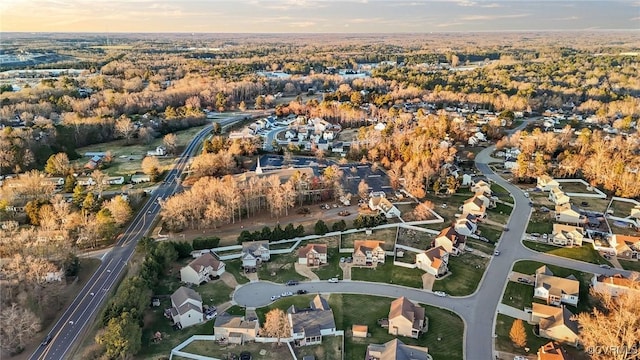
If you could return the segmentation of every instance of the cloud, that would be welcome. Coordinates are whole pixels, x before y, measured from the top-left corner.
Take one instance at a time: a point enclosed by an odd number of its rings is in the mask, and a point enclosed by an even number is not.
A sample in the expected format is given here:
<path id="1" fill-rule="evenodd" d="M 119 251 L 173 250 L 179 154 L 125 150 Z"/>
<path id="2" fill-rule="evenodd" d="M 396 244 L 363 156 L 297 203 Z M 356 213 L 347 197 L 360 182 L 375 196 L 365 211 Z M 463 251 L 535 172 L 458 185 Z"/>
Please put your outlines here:
<path id="1" fill-rule="evenodd" d="M 566 16 L 568 17 L 555 18 L 551 18 L 551 20 L 560 21 L 571 21 L 580 19 L 580 17 L 576 16 Z"/>
<path id="2" fill-rule="evenodd" d="M 524 13 L 522 14 L 518 14 L 496 15 L 471 15 L 460 17 L 460 20 L 469 21 L 486 21 L 504 19 L 517 18 L 521 18 L 530 16 L 530 14 Z"/>
<path id="3" fill-rule="evenodd" d="M 300 21 L 296 22 L 291 22 L 287 24 L 291 27 L 302 28 L 306 28 L 316 26 L 317 23 L 313 21 Z"/>
<path id="4" fill-rule="evenodd" d="M 488 3 L 490 4 L 485 4 L 481 5 L 481 7 L 486 8 L 500 8 L 504 7 L 503 5 L 496 3 Z"/>

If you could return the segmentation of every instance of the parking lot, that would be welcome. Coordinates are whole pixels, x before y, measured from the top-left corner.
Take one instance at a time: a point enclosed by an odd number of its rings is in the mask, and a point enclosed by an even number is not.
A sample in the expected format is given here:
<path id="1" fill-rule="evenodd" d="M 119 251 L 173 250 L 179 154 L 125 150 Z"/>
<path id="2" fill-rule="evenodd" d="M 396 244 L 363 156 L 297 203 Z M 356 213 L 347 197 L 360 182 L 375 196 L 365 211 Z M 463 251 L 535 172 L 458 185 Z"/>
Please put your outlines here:
<path id="1" fill-rule="evenodd" d="M 370 191 L 382 191 L 388 194 L 392 194 L 392 189 L 387 175 L 381 169 L 372 170 L 370 164 L 352 163 L 348 164 L 338 166 L 343 172 L 343 179 L 342 184 L 346 193 L 347 192 L 354 194 L 358 194 L 358 186 L 362 178 L 368 184 Z"/>

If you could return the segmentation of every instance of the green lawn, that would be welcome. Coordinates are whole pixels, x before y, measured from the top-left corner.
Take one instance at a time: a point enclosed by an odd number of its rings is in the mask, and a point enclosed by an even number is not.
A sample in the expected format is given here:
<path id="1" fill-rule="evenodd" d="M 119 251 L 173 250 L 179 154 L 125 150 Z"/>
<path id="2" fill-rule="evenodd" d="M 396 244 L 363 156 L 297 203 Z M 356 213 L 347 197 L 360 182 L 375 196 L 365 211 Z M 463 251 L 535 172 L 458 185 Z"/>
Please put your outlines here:
<path id="1" fill-rule="evenodd" d="M 613 265 L 601 256 L 591 245 L 584 245 L 580 247 L 560 247 L 552 245 L 531 241 L 523 241 L 523 244 L 527 247 L 533 250 L 546 253 L 595 264 L 606 264 L 610 266 Z"/>
<path id="2" fill-rule="evenodd" d="M 527 260 L 523 260 L 515 263 L 512 270 L 518 272 L 531 275 L 535 274 L 535 270 L 544 265 L 546 265 L 552 272 L 555 276 L 562 277 L 567 277 L 572 275 L 580 281 L 580 286 L 579 301 L 577 309 L 571 305 L 567 307 L 574 313 L 579 312 L 590 311 L 591 307 L 589 295 L 589 285 L 593 274 L 589 273 L 584 273 L 577 270 L 560 267 Z"/>
<path id="3" fill-rule="evenodd" d="M 535 354 L 540 347 L 548 342 L 548 339 L 537 337 L 533 331 L 533 326 L 523 321 L 527 336 L 527 346 L 530 350 L 528 354 L 524 349 L 514 346 L 509 336 L 510 329 L 515 319 L 502 314 L 498 314 L 496 325 L 496 346 L 497 350 L 512 353 L 526 355 Z"/>
<path id="4" fill-rule="evenodd" d="M 266 343 L 261 343 L 249 342 L 242 345 L 220 345 L 213 341 L 195 341 L 181 350 L 183 351 L 195 354 L 223 359 L 227 359 L 230 354 L 239 355 L 242 351 L 247 351 L 251 353 L 252 359 L 265 360 L 281 359 L 284 360 L 293 359 L 286 344 Z M 265 355 L 260 355 L 261 349 L 266 351 Z"/>
<path id="5" fill-rule="evenodd" d="M 489 255 L 493 255 L 494 250 L 496 246 L 492 243 L 488 243 L 471 238 L 467 238 L 466 243 L 466 245 L 476 250 L 478 250 L 484 253 Z"/>
<path id="6" fill-rule="evenodd" d="M 514 282 L 509 282 L 506 288 L 502 299 L 502 303 L 513 307 L 522 310 L 526 307 L 532 307 L 534 288 L 532 285 L 528 285 Z"/>
<path id="7" fill-rule="evenodd" d="M 380 264 L 375 268 L 363 268 L 353 267 L 351 270 L 352 280 L 378 282 L 401 285 L 416 288 L 422 288 L 422 276 L 424 272 L 418 269 L 411 269 L 393 265 L 393 261 L 391 257 L 387 257 L 385 264 Z"/>
<path id="8" fill-rule="evenodd" d="M 633 271 L 640 272 L 640 261 L 633 261 L 619 260 L 620 264 L 622 265 L 625 270 L 629 270 Z"/>
<path id="9" fill-rule="evenodd" d="M 476 289 L 484 273 L 488 260 L 484 258 L 468 253 L 465 253 L 457 257 L 450 256 L 448 267 L 452 274 L 441 280 L 436 280 L 433 286 L 433 291 L 439 290 L 453 296 L 462 296 L 472 294 Z"/>
<path id="10" fill-rule="evenodd" d="M 256 309 L 256 313 L 258 317 L 260 324 L 264 324 L 266 317 L 266 313 L 273 309 L 281 309 L 285 311 L 292 305 L 301 308 L 308 308 L 311 300 L 316 296 L 314 295 L 296 295 L 289 297 L 281 298 L 272 303 L 268 306 Z M 264 294 L 265 298 L 271 295 L 269 294 Z"/>
<path id="11" fill-rule="evenodd" d="M 279 283 L 285 283 L 289 280 L 306 280 L 303 276 L 299 275 L 295 270 L 295 264 L 298 260 L 296 251 L 286 254 L 272 255 L 270 261 L 264 263 L 259 267 L 258 276 L 261 279 L 267 280 Z"/>
<path id="12" fill-rule="evenodd" d="M 236 305 L 234 305 L 225 310 L 226 313 L 230 315 L 243 316 L 245 316 L 246 312 L 246 309 L 243 307 Z"/>
<path id="13" fill-rule="evenodd" d="M 353 324 L 367 325 L 371 337 L 364 339 L 353 338 L 348 335 L 345 339 L 345 360 L 360 360 L 364 358 L 367 345 L 373 343 L 382 344 L 396 337 L 388 334 L 388 330 L 377 326 L 377 319 L 388 317 L 389 309 L 392 299 L 372 296 L 332 294 L 328 300 L 330 305 L 333 310 L 337 329 L 349 330 Z M 463 321 L 456 315 L 449 311 L 429 306 L 424 306 L 429 320 L 429 331 L 418 339 L 399 337 L 405 344 L 424 346 L 428 347 L 430 353 L 434 359 L 462 359 L 462 335 L 464 331 Z"/>
<path id="14" fill-rule="evenodd" d="M 135 358 L 142 359 L 148 359 L 158 355 L 166 355 L 176 346 L 188 338 L 193 335 L 200 334 L 213 335 L 213 319 L 203 324 L 193 326 L 179 330 L 174 330 L 170 324 L 170 320 L 164 317 L 163 310 L 171 306 L 169 298 L 161 300 L 161 306 L 152 308 L 146 311 L 142 337 L 142 348 Z M 153 335 L 157 332 L 161 332 L 163 340 L 158 343 L 152 341 Z"/>
<path id="15" fill-rule="evenodd" d="M 354 248 L 354 241 L 359 240 L 373 240 L 384 241 L 382 248 L 388 251 L 392 251 L 395 244 L 397 228 L 393 227 L 394 228 L 384 228 L 386 229 L 372 230 L 371 235 L 367 235 L 365 230 L 358 232 L 346 234 L 343 234 L 341 240 L 341 248 Z"/>
<path id="16" fill-rule="evenodd" d="M 490 186 L 492 193 L 492 195 L 497 197 L 504 201 L 511 202 L 512 202 L 512 200 L 510 196 L 510 194 L 505 188 L 500 185 L 496 183 L 492 183 Z"/>
<path id="17" fill-rule="evenodd" d="M 297 358 L 302 360 L 304 356 L 311 355 L 315 356 L 315 360 L 334 360 L 342 358 L 343 342 L 343 336 L 327 336 L 322 338 L 322 344 L 318 345 L 298 347 L 294 349 Z"/>
<path id="18" fill-rule="evenodd" d="M 502 229 L 498 229 L 495 227 L 491 225 L 479 225 L 478 228 L 480 231 L 480 236 L 487 238 L 490 241 L 494 243 L 498 241 L 502 233 Z"/>
<path id="19" fill-rule="evenodd" d="M 344 254 L 341 256 L 337 248 L 328 248 L 327 253 L 327 264 L 324 265 L 316 269 L 311 270 L 322 280 L 327 280 L 333 277 L 337 277 L 341 279 L 343 274 L 339 264 L 340 257 L 344 256 Z"/>
<path id="20" fill-rule="evenodd" d="M 526 230 L 527 233 L 551 234 L 553 230 L 553 224 L 550 220 L 544 221 L 540 221 L 540 222 L 531 220 L 529 223 Z"/>
<path id="21" fill-rule="evenodd" d="M 230 287 L 220 280 L 216 280 L 200 286 L 195 287 L 194 290 L 200 294 L 202 298 L 204 304 L 218 306 L 223 303 L 230 301 L 230 297 L 233 291 Z"/>
<path id="22" fill-rule="evenodd" d="M 238 284 L 244 284 L 249 282 L 249 279 L 243 274 L 242 263 L 240 259 L 236 259 L 232 260 L 225 260 L 225 271 L 233 275 L 235 278 Z"/>

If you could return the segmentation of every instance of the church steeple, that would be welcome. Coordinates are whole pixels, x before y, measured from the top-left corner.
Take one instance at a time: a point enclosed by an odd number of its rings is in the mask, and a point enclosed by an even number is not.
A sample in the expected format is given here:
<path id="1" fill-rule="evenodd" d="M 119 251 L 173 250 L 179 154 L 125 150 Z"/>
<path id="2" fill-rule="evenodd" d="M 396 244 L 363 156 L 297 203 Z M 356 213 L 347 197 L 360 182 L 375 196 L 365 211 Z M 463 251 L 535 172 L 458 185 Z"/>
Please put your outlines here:
<path id="1" fill-rule="evenodd" d="M 257 162 L 257 166 L 255 172 L 257 174 L 261 174 L 263 173 L 260 163 L 260 158 L 258 158 Z"/>

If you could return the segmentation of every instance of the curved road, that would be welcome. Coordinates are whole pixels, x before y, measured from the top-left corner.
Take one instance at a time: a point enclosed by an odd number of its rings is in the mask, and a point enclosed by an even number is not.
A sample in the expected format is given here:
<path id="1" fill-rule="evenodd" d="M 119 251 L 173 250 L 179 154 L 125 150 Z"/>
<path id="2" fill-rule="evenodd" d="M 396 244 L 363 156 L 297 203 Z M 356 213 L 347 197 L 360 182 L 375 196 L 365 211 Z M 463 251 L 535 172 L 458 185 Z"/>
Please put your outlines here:
<path id="1" fill-rule="evenodd" d="M 618 273 L 629 275 L 628 271 L 602 269 L 598 265 L 536 252 L 525 247 L 521 241 L 526 230 L 531 212 L 528 199 L 521 190 L 493 172 L 488 166 L 494 147 L 490 146 L 476 156 L 476 167 L 489 179 L 505 188 L 513 197 L 515 204 L 507 225 L 510 230 L 504 233 L 496 247 L 501 252 L 500 256 L 492 258 L 476 291 L 471 295 L 463 297 L 439 297 L 427 291 L 388 284 L 354 281 L 341 281 L 337 283 L 329 283 L 325 281 L 302 282 L 298 285 L 291 287 L 264 281 L 253 282 L 240 286 L 234 293 L 234 301 L 240 305 L 250 307 L 261 307 L 271 303 L 270 297 L 288 290 L 292 292 L 302 288 L 310 293 L 340 293 L 374 295 L 393 298 L 403 296 L 417 302 L 439 307 L 453 311 L 465 321 L 464 350 L 465 358 L 487 360 L 495 358 L 493 344 L 497 306 L 501 300 L 513 263 L 520 260 L 530 260 L 591 273 L 612 275 Z M 525 123 L 516 130 L 525 126 Z"/>

